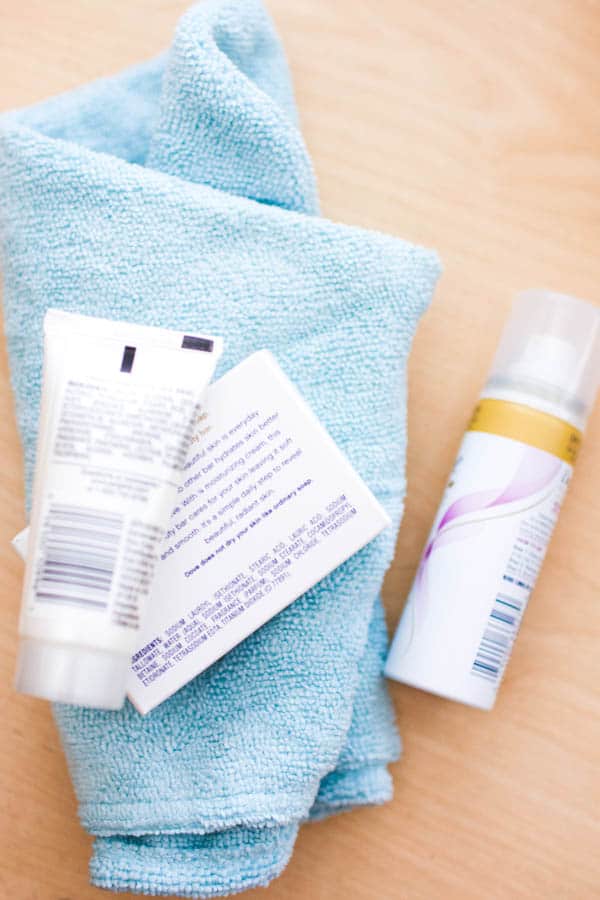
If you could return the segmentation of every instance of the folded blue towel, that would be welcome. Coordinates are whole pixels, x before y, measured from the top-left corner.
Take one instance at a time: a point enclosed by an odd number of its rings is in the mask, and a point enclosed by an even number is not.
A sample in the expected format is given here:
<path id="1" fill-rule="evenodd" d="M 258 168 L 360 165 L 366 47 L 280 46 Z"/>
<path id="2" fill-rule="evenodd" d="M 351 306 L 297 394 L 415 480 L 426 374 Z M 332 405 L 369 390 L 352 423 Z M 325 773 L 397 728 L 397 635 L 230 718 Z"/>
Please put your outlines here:
<path id="1" fill-rule="evenodd" d="M 41 324 L 47 306 L 193 331 L 215 332 L 226 338 L 221 373 L 258 348 L 269 347 L 394 520 L 391 528 L 228 655 L 144 719 L 128 704 L 117 713 L 58 706 L 55 712 L 79 802 L 81 821 L 96 838 L 91 868 L 92 882 L 108 889 L 212 897 L 268 882 L 286 866 L 300 822 L 361 804 L 384 802 L 392 793 L 386 764 L 400 753 L 390 705 L 380 673 L 387 638 L 378 590 L 392 556 L 403 504 L 406 425 L 405 367 L 416 322 L 429 302 L 439 270 L 436 254 L 391 237 L 333 223 L 317 216 L 317 196 L 311 165 L 298 129 L 285 57 L 269 18 L 258 0 L 209 0 L 182 17 L 170 52 L 157 60 L 0 120 L 0 198 L 6 330 L 19 425 L 24 447 L 28 496 L 34 459 L 41 372 Z"/>

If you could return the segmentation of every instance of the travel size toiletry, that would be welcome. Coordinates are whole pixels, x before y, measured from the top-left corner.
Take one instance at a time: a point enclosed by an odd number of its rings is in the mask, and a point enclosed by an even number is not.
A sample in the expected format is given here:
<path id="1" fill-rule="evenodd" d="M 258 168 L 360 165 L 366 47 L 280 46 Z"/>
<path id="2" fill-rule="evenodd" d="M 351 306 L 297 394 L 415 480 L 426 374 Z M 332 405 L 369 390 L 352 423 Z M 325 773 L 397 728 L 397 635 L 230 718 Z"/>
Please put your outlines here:
<path id="1" fill-rule="evenodd" d="M 519 295 L 504 332 L 490 374 L 464 438 L 431 531 L 384 669 L 387 677 L 487 710 L 493 706 L 529 596 L 541 566 L 578 453 L 585 424 L 594 402 L 600 375 L 600 310 L 570 296 L 532 290 Z"/>
<path id="2" fill-rule="evenodd" d="M 167 519 L 145 617 L 136 639 L 127 686 L 129 698 L 140 712 L 147 713 L 255 631 L 389 526 L 390 518 L 268 351 L 257 351 L 209 387 L 191 439 L 172 514 Z M 12 540 L 16 550 L 22 554 L 28 540 L 26 529 Z"/>
<path id="3" fill-rule="evenodd" d="M 30 533 L 27 548 L 16 682 L 17 690 L 50 700 L 104 708 L 118 708 L 123 704 L 132 651 L 135 646 L 145 599 L 150 591 L 157 552 L 173 504 L 202 395 L 212 375 L 221 351 L 221 340 L 151 327 L 72 314 L 52 309 L 45 314 L 43 381 Z"/>

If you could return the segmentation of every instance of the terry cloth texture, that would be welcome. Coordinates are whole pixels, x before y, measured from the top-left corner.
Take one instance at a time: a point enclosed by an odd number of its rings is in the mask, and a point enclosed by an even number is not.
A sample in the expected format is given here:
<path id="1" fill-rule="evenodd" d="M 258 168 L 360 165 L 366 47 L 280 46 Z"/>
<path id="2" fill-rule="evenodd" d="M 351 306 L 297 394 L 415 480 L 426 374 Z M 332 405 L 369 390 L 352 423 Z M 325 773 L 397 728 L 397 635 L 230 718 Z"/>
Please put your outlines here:
<path id="1" fill-rule="evenodd" d="M 392 785 L 385 765 L 399 755 L 399 739 L 380 672 L 387 639 L 378 591 L 392 556 L 403 504 L 406 427 L 405 373 L 407 357 L 418 318 L 429 303 L 439 270 L 436 254 L 389 236 L 333 223 L 318 216 L 315 177 L 297 124 L 286 60 L 270 19 L 258 0 L 211 0 L 192 9 L 181 19 L 170 51 L 154 61 L 30 108 L 3 116 L 0 123 L 0 198 L 6 332 L 29 497 L 39 408 L 43 314 L 48 306 L 142 323 L 222 335 L 226 344 L 220 374 L 258 348 L 269 348 L 393 519 L 393 526 L 237 648 L 145 718 L 128 704 L 116 713 L 60 705 L 54 709 L 78 798 L 81 822 L 96 838 L 91 867 L 92 883 L 108 889 L 212 897 L 267 883 L 285 868 L 301 821 L 390 798 Z"/>

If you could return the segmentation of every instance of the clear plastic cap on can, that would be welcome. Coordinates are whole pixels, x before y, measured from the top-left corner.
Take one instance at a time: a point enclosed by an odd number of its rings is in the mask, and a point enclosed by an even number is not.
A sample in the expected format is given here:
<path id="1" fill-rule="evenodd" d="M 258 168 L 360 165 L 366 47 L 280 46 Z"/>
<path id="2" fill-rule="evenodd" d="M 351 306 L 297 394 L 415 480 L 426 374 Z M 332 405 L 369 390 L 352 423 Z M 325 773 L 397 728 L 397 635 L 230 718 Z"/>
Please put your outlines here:
<path id="1" fill-rule="evenodd" d="M 19 644 L 15 685 L 17 691 L 54 702 L 104 709 L 116 710 L 122 708 L 126 695 L 126 683 L 130 666 L 130 655 L 65 643 L 40 640 L 24 637 Z"/>
<path id="2" fill-rule="evenodd" d="M 545 290 L 530 290 L 517 295 L 512 312 L 503 332 L 483 394 L 524 403 L 530 402 L 535 407 L 558 417 L 582 429 L 594 404 L 600 380 L 600 309 L 587 302 L 574 297 Z"/>

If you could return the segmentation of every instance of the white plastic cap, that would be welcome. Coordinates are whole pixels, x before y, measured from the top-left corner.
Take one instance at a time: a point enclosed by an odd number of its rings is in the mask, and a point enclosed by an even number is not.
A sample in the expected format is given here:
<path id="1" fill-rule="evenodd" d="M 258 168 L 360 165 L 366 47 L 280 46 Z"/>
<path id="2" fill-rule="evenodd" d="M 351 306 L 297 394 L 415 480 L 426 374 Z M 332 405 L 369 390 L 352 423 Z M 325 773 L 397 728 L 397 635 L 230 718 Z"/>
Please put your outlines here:
<path id="1" fill-rule="evenodd" d="M 600 309 L 574 297 L 543 290 L 530 290 L 517 295 L 511 315 L 505 327 L 483 394 L 529 404 L 565 420 L 582 429 L 593 406 L 600 381 Z"/>
<path id="2" fill-rule="evenodd" d="M 19 647 L 15 685 L 17 691 L 55 702 L 112 710 L 121 708 L 125 700 L 127 679 L 130 663 L 130 656 L 71 644 L 36 640 L 22 637 Z"/>

